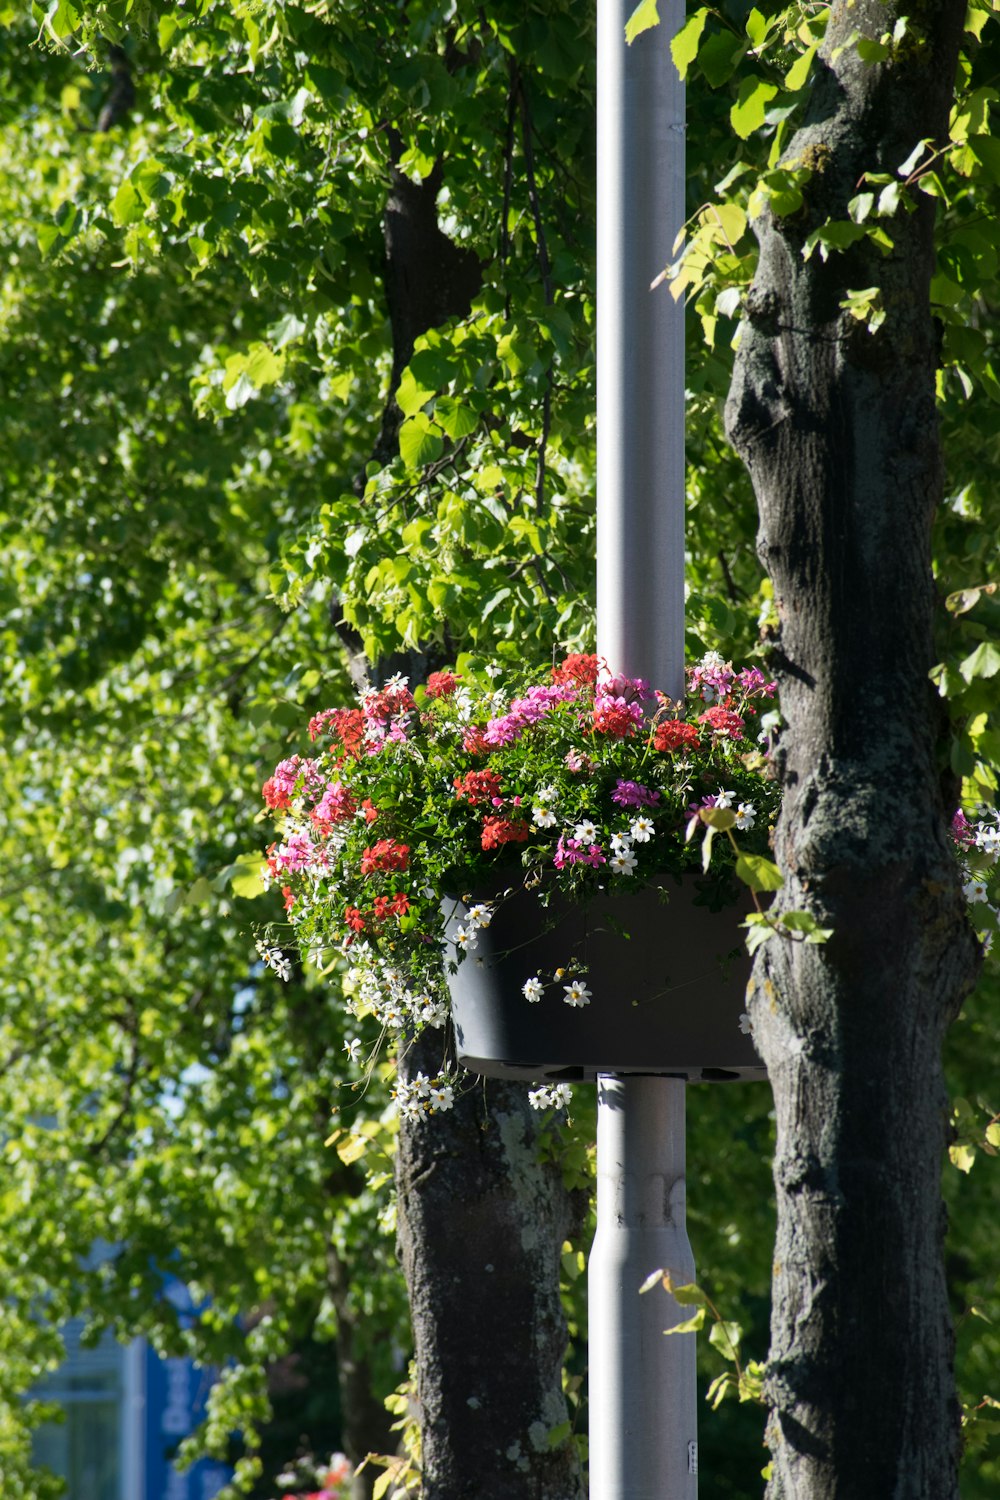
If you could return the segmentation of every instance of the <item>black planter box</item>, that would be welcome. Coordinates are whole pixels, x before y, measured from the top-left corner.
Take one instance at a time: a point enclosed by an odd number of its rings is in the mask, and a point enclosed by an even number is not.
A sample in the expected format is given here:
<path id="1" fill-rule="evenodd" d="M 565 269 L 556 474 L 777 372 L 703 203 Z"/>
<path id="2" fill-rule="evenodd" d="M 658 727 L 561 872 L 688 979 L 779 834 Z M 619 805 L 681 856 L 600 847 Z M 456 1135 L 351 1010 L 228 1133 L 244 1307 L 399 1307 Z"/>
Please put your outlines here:
<path id="1" fill-rule="evenodd" d="M 698 888 L 690 877 L 623 895 L 602 893 L 582 905 L 554 896 L 546 909 L 531 892 L 519 891 L 499 905 L 488 928 L 479 930 L 476 950 L 464 957 L 449 980 L 459 1060 L 472 1073 L 530 1081 L 593 1080 L 598 1073 L 670 1075 L 700 1082 L 766 1078 L 750 1037 L 739 1029 L 751 967 L 740 925 L 751 905 L 749 898 L 717 912 L 693 903 Z M 593 997 L 581 1008 L 567 1006 L 562 995 L 574 960 L 586 971 L 583 977 Z M 466 923 L 468 907 L 460 901 L 447 900 L 448 938 Z M 548 982 L 541 1001 L 529 1002 L 521 990 L 526 980 L 538 973 Z M 551 983 L 551 976 L 559 967 L 570 970 L 563 979 Z M 491 899 L 475 892 L 474 900 Z"/>

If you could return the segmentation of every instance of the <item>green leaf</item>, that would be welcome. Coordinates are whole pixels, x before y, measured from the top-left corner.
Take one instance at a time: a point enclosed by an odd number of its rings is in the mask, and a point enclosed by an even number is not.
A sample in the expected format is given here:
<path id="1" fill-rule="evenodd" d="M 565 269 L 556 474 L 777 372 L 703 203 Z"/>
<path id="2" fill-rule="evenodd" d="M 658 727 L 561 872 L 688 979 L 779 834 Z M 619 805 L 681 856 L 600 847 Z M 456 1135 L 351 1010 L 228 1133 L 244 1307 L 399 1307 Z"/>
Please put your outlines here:
<path id="1" fill-rule="evenodd" d="M 982 643 L 960 663 L 959 672 L 966 682 L 970 683 L 977 678 L 987 679 L 993 677 L 1000 669 L 1000 648 L 988 641 Z"/>
<path id="2" fill-rule="evenodd" d="M 709 1342 L 714 1347 L 727 1359 L 736 1360 L 743 1331 L 741 1325 L 735 1321 L 719 1320 L 713 1323 L 709 1333 Z"/>
<path id="3" fill-rule="evenodd" d="M 123 227 L 141 219 L 144 211 L 143 202 L 129 179 L 122 182 L 110 203 L 110 211 L 113 222 L 118 227 Z"/>
<path id="4" fill-rule="evenodd" d="M 668 1289 L 676 1302 L 680 1305 L 687 1305 L 707 1307 L 708 1301 L 706 1293 L 695 1283 L 683 1283 L 679 1285 L 675 1285 L 672 1280 Z"/>
<path id="5" fill-rule="evenodd" d="M 635 38 L 643 32 L 658 25 L 660 20 L 657 7 L 657 0 L 641 0 L 627 21 L 625 28 L 625 36 L 627 44 L 631 45 Z"/>
<path id="6" fill-rule="evenodd" d="M 734 130 L 741 139 L 746 139 L 764 124 L 767 105 L 778 93 L 778 87 L 758 77 L 745 78 L 741 83 L 737 102 L 730 111 L 730 119 Z"/>
<path id="7" fill-rule="evenodd" d="M 784 878 L 776 864 L 762 856 L 741 853 L 736 860 L 736 875 L 755 891 L 776 891 L 784 886 Z"/>
<path id="8" fill-rule="evenodd" d="M 435 420 L 454 441 L 474 432 L 479 422 L 476 413 L 453 397 L 442 394 L 435 402 L 433 415 Z"/>
<path id="9" fill-rule="evenodd" d="M 805 83 L 818 49 L 818 44 L 815 44 L 805 50 L 792 65 L 785 76 L 784 84 L 787 91 L 796 92 L 803 87 Z"/>
<path id="10" fill-rule="evenodd" d="M 708 15 L 707 8 L 702 7 L 691 15 L 671 41 L 671 56 L 681 79 L 685 78 L 692 62 L 697 56 L 701 37 Z"/>
<path id="11" fill-rule="evenodd" d="M 969 1173 L 975 1163 L 976 1155 L 975 1148 L 968 1144 L 960 1143 L 949 1146 L 948 1154 L 952 1164 L 965 1174 Z"/>
<path id="12" fill-rule="evenodd" d="M 737 815 L 731 808 L 710 807 L 700 809 L 699 815 L 702 821 L 714 830 L 725 831 L 735 827 Z"/>
<path id="13" fill-rule="evenodd" d="M 257 394 L 257 388 L 245 373 L 241 373 L 227 392 L 225 398 L 225 404 L 228 410 L 233 411 L 242 407 Z"/>
<path id="14" fill-rule="evenodd" d="M 701 1330 L 704 1324 L 706 1313 L 706 1309 L 702 1306 L 690 1317 L 677 1323 L 670 1327 L 663 1330 L 665 1335 L 692 1333 Z"/>
<path id="15" fill-rule="evenodd" d="M 246 899 L 254 899 L 263 894 L 266 889 L 263 878 L 267 867 L 266 862 L 258 854 L 247 854 L 239 857 L 227 871 L 230 888 L 236 896 Z"/>
<path id="16" fill-rule="evenodd" d="M 444 447 L 444 439 L 440 430 L 434 426 L 424 413 L 419 412 L 402 423 L 399 434 L 399 452 L 407 467 L 413 469 L 422 467 L 440 457 Z"/>
<path id="17" fill-rule="evenodd" d="M 268 338 L 274 348 L 279 350 L 287 345 L 300 339 L 307 330 L 307 323 L 293 314 L 288 314 L 268 329 Z"/>

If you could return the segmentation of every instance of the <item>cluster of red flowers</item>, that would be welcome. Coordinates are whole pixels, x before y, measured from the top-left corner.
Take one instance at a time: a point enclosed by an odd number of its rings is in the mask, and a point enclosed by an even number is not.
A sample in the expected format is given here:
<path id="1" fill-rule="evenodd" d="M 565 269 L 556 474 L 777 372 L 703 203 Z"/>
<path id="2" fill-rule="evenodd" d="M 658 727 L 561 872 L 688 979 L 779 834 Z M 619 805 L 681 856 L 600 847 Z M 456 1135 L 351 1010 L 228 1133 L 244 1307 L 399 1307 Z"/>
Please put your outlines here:
<path id="1" fill-rule="evenodd" d="M 593 722 L 595 730 L 614 738 L 624 738 L 632 736 L 636 731 L 636 717 L 630 706 L 620 698 L 600 698 L 595 705 L 593 713 Z"/>
<path id="2" fill-rule="evenodd" d="M 561 664 L 552 668 L 552 681 L 557 684 L 566 684 L 574 682 L 584 685 L 596 686 L 599 662 L 599 658 L 593 654 L 572 653 L 567 655 Z"/>
<path id="3" fill-rule="evenodd" d="M 371 720 L 387 721 L 398 715 L 406 713 L 415 708 L 415 701 L 408 687 L 398 684 L 393 684 L 381 689 L 373 689 L 365 694 L 363 700 L 363 716 Z"/>
<path id="4" fill-rule="evenodd" d="M 500 775 L 494 771 L 484 770 L 482 771 L 472 771 L 454 778 L 456 800 L 467 800 L 470 805 L 475 806 L 482 802 L 490 801 L 498 796 L 502 782 Z"/>
<path id="5" fill-rule="evenodd" d="M 713 732 L 718 736 L 735 740 L 741 738 L 743 734 L 745 723 L 744 719 L 736 712 L 725 707 L 714 706 L 699 715 L 699 722 L 709 725 Z"/>
<path id="6" fill-rule="evenodd" d="M 485 850 L 496 848 L 508 843 L 527 841 L 529 832 L 527 823 L 501 816 L 491 816 L 484 819 L 481 837 L 481 847 Z"/>
<path id="7" fill-rule="evenodd" d="M 449 696 L 455 691 L 459 679 L 457 675 L 449 670 L 429 673 L 426 683 L 426 692 L 428 697 L 434 699 Z"/>
<path id="8" fill-rule="evenodd" d="M 408 895 L 404 892 L 397 892 L 392 896 L 379 896 L 374 899 L 372 910 L 368 914 L 358 907 L 349 905 L 345 908 L 344 919 L 347 926 L 355 933 L 363 932 L 369 922 L 382 923 L 388 920 L 390 916 L 403 917 L 409 910 L 410 904 Z"/>
<path id="9" fill-rule="evenodd" d="M 376 871 L 405 871 L 409 861 L 409 846 L 390 839 L 381 839 L 363 851 L 361 866 L 361 875 L 368 875 Z"/>
<path id="10" fill-rule="evenodd" d="M 463 749 L 470 754 L 488 754 L 492 748 L 486 740 L 484 727 L 477 725 L 473 725 L 466 730 L 463 737 Z"/>
<path id="11" fill-rule="evenodd" d="M 667 752 L 688 747 L 695 748 L 699 742 L 698 732 L 694 725 L 678 719 L 667 719 L 658 723 L 654 729 L 653 742 L 655 750 Z"/>
<path id="12" fill-rule="evenodd" d="M 359 757 L 365 730 L 365 717 L 360 709 L 333 708 L 325 710 L 315 716 L 309 721 L 308 730 L 311 739 L 315 741 L 320 734 L 325 732 L 334 740 L 339 742 L 340 753 Z"/>

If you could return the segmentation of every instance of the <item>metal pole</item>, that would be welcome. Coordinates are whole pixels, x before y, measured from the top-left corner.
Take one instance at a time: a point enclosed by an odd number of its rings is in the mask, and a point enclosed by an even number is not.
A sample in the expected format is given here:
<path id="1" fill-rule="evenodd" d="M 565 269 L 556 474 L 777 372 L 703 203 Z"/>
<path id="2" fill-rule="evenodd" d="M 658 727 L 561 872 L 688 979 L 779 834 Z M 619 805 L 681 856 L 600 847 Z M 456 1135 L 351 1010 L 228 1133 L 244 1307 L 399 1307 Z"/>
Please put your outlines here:
<path id="1" fill-rule="evenodd" d="M 635 0 L 598 0 L 597 165 L 597 646 L 614 670 L 647 677 L 657 687 L 679 698 L 683 687 L 684 593 L 684 352 L 683 309 L 664 284 L 652 292 L 649 285 L 673 257 L 673 242 L 685 219 L 684 89 L 670 56 L 668 41 L 684 20 L 683 0 L 660 0 L 661 24 L 625 47 L 624 27 Z"/>
<path id="2" fill-rule="evenodd" d="M 683 310 L 664 286 L 650 292 L 650 284 L 672 258 L 674 238 L 684 221 L 684 93 L 667 46 L 684 19 L 684 0 L 660 0 L 661 24 L 625 48 L 624 29 L 635 0 L 598 0 L 597 519 L 597 649 L 614 670 L 645 677 L 675 698 L 683 692 L 684 628 L 684 407 Z M 668 1267 L 677 1281 L 694 1280 L 694 1264 L 685 1228 L 684 1081 L 665 1077 L 600 1077 L 598 1084 L 598 1224 L 589 1267 L 590 1500 L 697 1500 L 696 1392 L 694 1335 L 663 1336 L 684 1314 L 661 1289 L 638 1295 L 650 1272 Z"/>
<path id="3" fill-rule="evenodd" d="M 660 1077 L 602 1078 L 598 1080 L 597 1229 L 589 1266 L 590 1432 L 590 1494 L 593 1500 L 693 1500 L 697 1493 L 696 1384 L 694 1334 L 664 1337 L 664 1329 L 689 1314 L 657 1287 L 640 1296 L 638 1290 L 651 1271 L 665 1267 L 679 1285 L 694 1279 L 694 1263 L 685 1228 L 685 1081 Z"/>

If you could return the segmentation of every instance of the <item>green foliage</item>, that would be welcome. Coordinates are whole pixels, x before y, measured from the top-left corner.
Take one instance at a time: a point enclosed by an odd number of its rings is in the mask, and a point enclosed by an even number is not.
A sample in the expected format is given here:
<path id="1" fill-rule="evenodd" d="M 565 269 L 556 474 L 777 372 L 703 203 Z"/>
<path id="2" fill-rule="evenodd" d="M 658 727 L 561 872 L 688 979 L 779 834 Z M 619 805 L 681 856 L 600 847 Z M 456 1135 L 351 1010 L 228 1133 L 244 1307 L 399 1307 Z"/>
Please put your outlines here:
<path id="1" fill-rule="evenodd" d="M 0 717 L 5 742 L 0 1096 L 6 1124 L 0 1251 L 6 1301 L 0 1328 L 0 1458 L 5 1496 L 43 1497 L 48 1482 L 31 1475 L 22 1392 L 58 1358 L 57 1322 L 86 1308 L 100 1326 L 230 1367 L 203 1440 L 219 1452 L 242 1427 L 249 1487 L 271 1363 L 303 1337 L 351 1336 L 383 1395 L 399 1383 L 390 1352 L 407 1341 L 386 1190 L 392 1147 L 383 1077 L 349 1090 L 336 974 L 278 987 L 253 964 L 248 927 L 276 898 L 257 895 L 258 788 L 297 724 L 349 688 L 333 621 L 347 620 L 370 655 L 428 644 L 532 660 L 593 639 L 593 35 L 578 6 L 494 0 L 473 14 L 431 1 L 258 4 L 60 3 L 0 11 L 1 206 Z M 939 229 L 933 295 L 943 334 L 939 395 L 949 476 L 933 544 L 941 607 L 937 685 L 950 727 L 943 753 L 970 804 L 996 800 L 999 754 L 996 574 L 998 428 L 996 42 L 988 0 L 972 0 L 949 142 L 870 169 L 834 214 L 815 211 L 829 155 L 787 156 L 823 54 L 824 6 L 697 7 L 671 44 L 692 112 L 687 233 L 664 280 L 689 302 L 688 650 L 745 659 L 775 607 L 755 554 L 751 484 L 722 437 L 720 415 L 762 213 L 801 228 L 803 251 L 837 262 L 863 250 L 888 256 L 900 216 L 931 203 Z M 744 1325 L 749 1347 L 765 1348 L 769 1265 L 768 1092 L 691 1089 L 692 1235 L 723 1326 Z M 998 1192 L 995 1162 L 946 1173 L 971 1500 L 996 1491 L 995 1391 L 1000 1310 L 990 1272 Z M 382 219 L 395 172 L 433 192 L 440 229 L 476 257 L 481 281 L 466 314 L 431 317 L 399 375 L 400 439 L 379 442 L 393 371 Z M 950 1069 L 959 1109 L 956 1149 L 992 1155 L 996 974 L 989 971 L 952 1031 Z M 760 1425 L 752 1404 L 725 1403 L 702 1433 L 707 1466 L 730 1495 L 756 1494 Z M 840 316 L 876 348 L 885 306 L 876 278 L 850 276 Z M 160 1296 L 157 1269 L 170 1263 L 209 1301 L 193 1329 L 181 1329 Z M 124 47 L 138 96 L 129 112 L 98 130 L 110 94 L 109 45 Z M 865 66 L 886 67 L 915 38 L 891 33 L 857 41 Z M 574 1183 L 587 1173 L 579 1139 L 559 1146 Z M 579 1275 L 566 1290 L 579 1339 L 586 1323 Z M 630 22 L 636 47 L 660 41 L 639 33 L 656 8 L 643 5 Z M 744 872 L 765 892 L 773 877 L 763 857 Z M 118 1248 L 98 1267 L 86 1259 L 99 1240 Z M 706 1383 L 722 1352 L 707 1345 Z"/>

